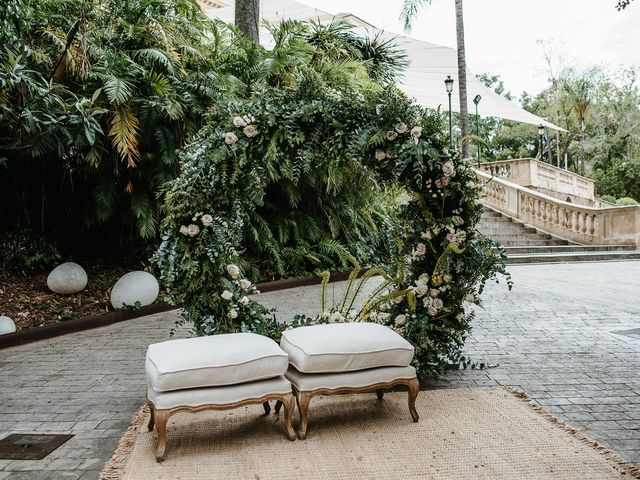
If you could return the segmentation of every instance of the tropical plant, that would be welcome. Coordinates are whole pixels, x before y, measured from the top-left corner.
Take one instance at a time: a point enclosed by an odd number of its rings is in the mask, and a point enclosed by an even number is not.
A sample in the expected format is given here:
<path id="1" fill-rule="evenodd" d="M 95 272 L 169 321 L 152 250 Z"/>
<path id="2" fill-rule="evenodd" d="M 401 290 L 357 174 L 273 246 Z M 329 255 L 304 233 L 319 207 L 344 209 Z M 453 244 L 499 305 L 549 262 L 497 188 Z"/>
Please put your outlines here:
<path id="1" fill-rule="evenodd" d="M 349 319 L 375 321 L 396 329 L 416 346 L 415 364 L 424 376 L 435 377 L 447 369 L 468 363 L 461 351 L 473 313 L 463 305 L 465 301 L 476 303 L 485 281 L 504 270 L 490 243 L 478 234 L 474 227 L 482 211 L 474 171 L 456 159 L 458 153 L 448 150 L 442 115 L 417 106 L 392 85 L 382 86 L 368 68 L 333 45 L 335 33 L 314 30 L 314 25 L 291 24 L 272 28 L 276 47 L 271 52 L 239 37 L 226 60 L 239 71 L 261 72 L 246 77 L 243 95 L 217 102 L 207 114 L 208 122 L 181 156 L 184 165 L 179 176 L 168 188 L 165 197 L 162 243 L 154 258 L 170 299 L 183 301 L 183 316 L 199 335 L 252 330 L 278 338 L 285 326 L 277 322 L 274 314 L 249 297 L 253 287 L 249 277 L 253 269 L 264 268 L 252 254 L 264 243 L 278 242 L 273 256 L 300 245 L 286 243 L 307 228 L 306 236 L 319 246 L 314 255 L 343 256 L 359 270 L 361 265 L 350 254 L 361 242 L 338 244 L 334 238 L 371 235 L 381 228 L 378 222 L 357 217 L 372 214 L 366 203 L 374 201 L 376 196 L 395 191 L 391 207 L 395 212 L 384 227 L 385 235 L 395 244 L 382 263 L 365 275 L 381 274 L 386 280 L 381 291 L 371 296 L 363 311 L 352 312 L 347 301 L 335 308 L 326 307 L 313 319 L 298 317 L 295 324 Z M 314 233 L 312 225 L 320 220 L 321 229 Z M 281 218 L 281 226 L 272 219 Z"/>
<path id="2" fill-rule="evenodd" d="M 8 0 L 0 13 L 0 39 L 3 46 L 0 58 L 0 155 L 8 172 L 2 176 L 0 192 L 6 222 L 8 212 L 19 212 L 10 222 L 30 225 L 36 229 L 72 242 L 79 239 L 87 240 L 87 233 L 93 227 L 94 239 L 105 237 L 105 243 L 135 241 L 136 233 L 143 238 L 152 238 L 157 232 L 157 194 L 160 186 L 177 175 L 178 163 L 176 152 L 200 126 L 202 116 L 208 105 L 229 87 L 229 81 L 215 72 L 223 32 L 204 16 L 196 0 L 146 0 L 86 2 L 81 0 Z"/>

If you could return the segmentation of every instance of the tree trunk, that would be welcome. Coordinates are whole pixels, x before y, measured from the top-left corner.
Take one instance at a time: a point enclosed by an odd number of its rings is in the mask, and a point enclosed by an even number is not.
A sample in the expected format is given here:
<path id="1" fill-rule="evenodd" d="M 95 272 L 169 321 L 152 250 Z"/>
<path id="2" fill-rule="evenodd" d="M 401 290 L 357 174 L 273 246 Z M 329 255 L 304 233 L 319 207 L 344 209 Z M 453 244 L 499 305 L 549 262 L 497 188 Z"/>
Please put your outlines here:
<path id="1" fill-rule="evenodd" d="M 458 60 L 458 83 L 460 103 L 460 112 L 461 134 L 462 139 L 469 134 L 468 119 L 467 87 L 466 76 L 465 44 L 464 39 L 463 6 L 463 0 L 455 0 L 456 19 L 457 52 Z M 464 159 L 469 158 L 469 143 L 464 141 L 462 153 Z"/>
<path id="2" fill-rule="evenodd" d="M 259 0 L 235 0 L 235 23 L 244 34 L 253 41 L 257 43 L 259 42 Z"/>

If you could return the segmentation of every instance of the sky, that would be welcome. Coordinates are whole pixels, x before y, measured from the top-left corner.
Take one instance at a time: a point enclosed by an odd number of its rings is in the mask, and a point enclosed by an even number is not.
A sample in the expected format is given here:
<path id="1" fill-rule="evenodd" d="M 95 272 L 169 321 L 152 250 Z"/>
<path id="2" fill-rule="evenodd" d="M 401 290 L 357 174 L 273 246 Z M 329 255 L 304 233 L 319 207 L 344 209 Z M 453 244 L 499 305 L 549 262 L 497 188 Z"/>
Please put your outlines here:
<path id="1" fill-rule="evenodd" d="M 563 64 L 584 68 L 598 63 L 615 72 L 620 66 L 640 66 L 640 0 L 620 12 L 615 9 L 616 0 L 464 0 L 464 11 L 466 56 L 468 66 L 475 74 L 488 73 L 501 76 L 508 90 L 519 97 L 523 91 L 534 94 L 545 88 L 549 77 L 545 51 L 550 52 L 552 69 L 556 70 Z M 379 27 L 392 32 L 403 33 L 402 26 L 398 20 L 402 0 L 300 0 L 307 4 L 330 13 L 351 13 Z M 415 38 L 455 48 L 456 41 L 454 0 L 432 0 L 431 5 L 422 8 L 409 35 Z"/>

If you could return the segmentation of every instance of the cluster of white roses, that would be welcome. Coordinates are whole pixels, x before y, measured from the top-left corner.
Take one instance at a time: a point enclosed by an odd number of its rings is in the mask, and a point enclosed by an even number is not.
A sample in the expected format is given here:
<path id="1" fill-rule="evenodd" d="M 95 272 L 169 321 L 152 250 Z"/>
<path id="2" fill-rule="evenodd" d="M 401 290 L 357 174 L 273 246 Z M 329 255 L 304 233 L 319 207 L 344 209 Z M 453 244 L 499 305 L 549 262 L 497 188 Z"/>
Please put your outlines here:
<path id="1" fill-rule="evenodd" d="M 386 132 L 386 137 L 388 141 L 393 141 L 397 139 L 399 134 L 407 133 L 408 129 L 408 125 L 402 122 L 400 122 L 395 125 L 394 130 L 390 130 Z M 422 134 L 422 128 L 419 126 L 414 126 L 410 132 L 411 138 L 414 143 L 417 144 Z M 388 158 L 388 154 L 383 148 L 377 148 L 375 154 L 376 160 L 380 161 L 384 160 Z"/>
<path id="2" fill-rule="evenodd" d="M 258 132 L 256 128 L 252 123 L 254 123 L 256 119 L 251 115 L 247 115 L 243 116 L 234 116 L 233 121 L 234 126 L 238 128 L 242 128 L 243 133 L 247 138 L 251 138 L 255 136 Z M 225 142 L 227 145 L 231 145 L 235 144 L 238 140 L 238 136 L 233 132 L 227 132 L 225 135 Z"/>
<path id="3" fill-rule="evenodd" d="M 230 264 L 226 266 L 227 272 L 236 285 L 242 289 L 244 293 L 235 302 L 237 305 L 246 306 L 250 303 L 250 300 L 246 294 L 252 290 L 253 285 L 247 278 L 240 278 L 240 268 L 236 265 Z M 227 314 L 229 318 L 234 319 L 238 317 L 238 311 L 233 306 L 233 304 L 235 297 L 234 293 L 228 290 L 224 290 L 221 294 L 221 297 L 225 300 L 231 303 L 230 308 Z M 254 289 L 254 293 L 260 293 Z"/>
<path id="4" fill-rule="evenodd" d="M 445 285 L 439 288 L 433 287 L 429 287 L 430 276 L 426 273 L 422 273 L 416 281 L 415 285 L 411 287 L 417 298 L 422 299 L 423 304 L 427 310 L 427 313 L 431 316 L 435 316 L 440 309 L 444 307 L 444 302 L 439 296 L 442 292 L 447 290 L 449 286 Z M 451 282 L 453 278 L 451 274 L 445 274 L 444 279 L 445 283 Z"/>
<path id="5" fill-rule="evenodd" d="M 421 233 L 421 238 L 429 241 L 436 237 L 444 228 L 447 232 L 446 239 L 449 243 L 454 243 L 459 246 L 461 244 L 467 239 L 467 231 L 462 228 L 457 228 L 464 225 L 464 219 L 459 214 L 459 210 L 454 210 L 454 214 L 445 225 L 436 225 L 426 231 Z M 425 254 L 426 249 L 423 243 L 419 243 L 415 249 L 414 249 L 412 257 L 416 259 Z"/>
<path id="6" fill-rule="evenodd" d="M 210 227 L 213 223 L 213 217 L 209 214 L 205 214 L 202 212 L 197 212 L 192 218 L 192 224 L 186 225 L 182 225 L 179 230 L 181 234 L 188 236 L 193 237 L 197 236 L 201 230 L 200 226 L 196 223 L 199 219 L 203 226 L 204 227 Z"/>
<path id="7" fill-rule="evenodd" d="M 356 318 L 356 312 L 354 309 L 350 309 L 345 315 L 339 311 L 327 311 L 323 312 L 319 315 L 318 320 L 322 321 L 326 321 L 328 323 L 346 323 L 353 322 Z"/>

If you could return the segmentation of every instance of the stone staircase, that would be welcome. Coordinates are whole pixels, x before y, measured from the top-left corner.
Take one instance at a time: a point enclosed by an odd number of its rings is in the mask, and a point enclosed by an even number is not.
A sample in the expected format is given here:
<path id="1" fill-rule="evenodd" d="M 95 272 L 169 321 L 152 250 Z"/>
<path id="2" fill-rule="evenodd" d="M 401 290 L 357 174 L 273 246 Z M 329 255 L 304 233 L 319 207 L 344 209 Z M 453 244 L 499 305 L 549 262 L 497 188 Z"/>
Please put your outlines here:
<path id="1" fill-rule="evenodd" d="M 606 261 L 640 259 L 640 252 L 633 247 L 623 246 L 603 246 L 581 245 L 572 243 L 545 233 L 523 223 L 506 216 L 495 210 L 485 207 L 480 221 L 477 227 L 480 232 L 504 246 L 507 251 L 509 264 L 544 263 L 555 263 L 585 261 Z"/>

